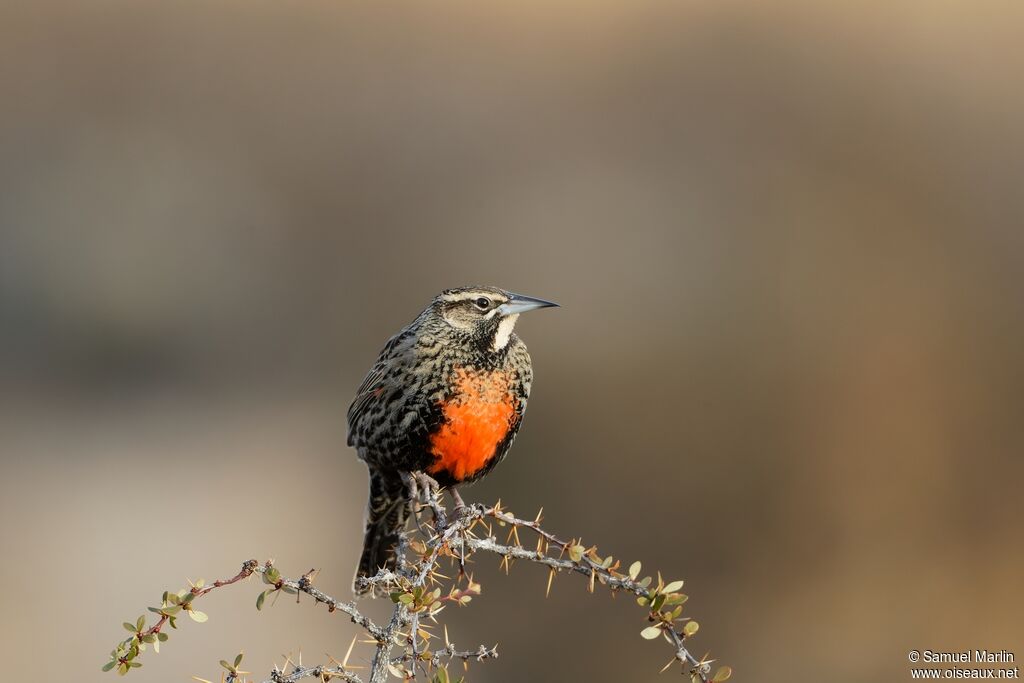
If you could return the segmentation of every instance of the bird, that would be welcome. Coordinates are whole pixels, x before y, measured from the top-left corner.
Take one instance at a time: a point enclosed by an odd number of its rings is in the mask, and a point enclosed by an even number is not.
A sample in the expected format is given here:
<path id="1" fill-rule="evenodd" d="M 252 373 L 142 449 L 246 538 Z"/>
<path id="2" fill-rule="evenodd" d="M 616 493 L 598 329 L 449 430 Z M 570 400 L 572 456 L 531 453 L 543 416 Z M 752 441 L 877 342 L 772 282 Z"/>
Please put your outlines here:
<path id="1" fill-rule="evenodd" d="M 352 588 L 358 597 L 374 591 L 364 582 L 382 569 L 395 569 L 397 543 L 409 516 L 411 496 L 410 478 L 426 477 L 449 491 L 458 509 L 464 505 L 455 487 L 477 481 L 489 473 L 507 454 L 522 422 L 533 379 L 531 359 L 524 342 L 513 332 L 519 316 L 526 311 L 559 306 L 553 302 L 488 286 L 451 288 L 440 292 L 414 320 L 387 341 L 359 388 L 347 412 L 348 442 L 369 470 L 369 495 L 364 524 L 364 544 Z"/>

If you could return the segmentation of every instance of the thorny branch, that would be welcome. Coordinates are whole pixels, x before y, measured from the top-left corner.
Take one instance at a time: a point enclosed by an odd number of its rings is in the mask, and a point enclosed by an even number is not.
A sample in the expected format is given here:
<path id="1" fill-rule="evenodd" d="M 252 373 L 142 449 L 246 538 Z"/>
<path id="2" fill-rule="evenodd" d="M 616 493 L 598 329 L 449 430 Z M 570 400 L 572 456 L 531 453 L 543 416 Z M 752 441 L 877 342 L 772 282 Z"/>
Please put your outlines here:
<path id="1" fill-rule="evenodd" d="M 267 597 L 277 598 L 280 593 L 311 596 L 315 604 L 324 603 L 329 612 L 341 612 L 364 631 L 374 648 L 367 683 L 383 683 L 392 675 L 404 680 L 430 679 L 433 683 L 449 683 L 448 666 L 455 661 L 467 663 L 498 657 L 497 649 L 481 645 L 475 650 L 461 651 L 449 642 L 445 628 L 443 647 L 431 644 L 440 638 L 431 630 L 440 625 L 438 615 L 449 605 L 466 606 L 482 589 L 465 568 L 477 553 L 495 553 L 506 573 L 517 559 L 548 567 L 548 593 L 555 575 L 564 571 L 585 576 L 591 593 L 599 583 L 614 593 L 629 593 L 647 612 L 648 626 L 640 632 L 645 639 L 664 638 L 673 649 L 673 657 L 662 671 L 677 663 L 694 683 L 723 683 L 731 674 L 731 668 L 722 666 L 711 676 L 711 659 L 698 658 L 689 650 L 688 641 L 699 629 L 697 622 L 681 614 L 688 596 L 680 593 L 683 581 L 665 582 L 661 576 L 639 578 L 641 567 L 639 561 L 622 570 L 620 560 L 598 555 L 596 546 L 585 547 L 579 539 L 564 540 L 541 528 L 541 512 L 532 521 L 517 517 L 498 503 L 491 507 L 474 505 L 447 511 L 437 489 L 426 487 L 419 494 L 420 511 L 430 510 L 432 519 L 400 538 L 395 571 L 383 570 L 361 582 L 376 594 L 389 596 L 395 606 L 387 625 L 378 624 L 361 612 L 354 601 L 340 601 L 314 587 L 315 570 L 294 579 L 283 578 L 271 560 L 261 565 L 254 560 L 246 561 L 237 575 L 205 586 L 201 580 L 176 593 L 165 592 L 160 606 L 148 608 L 160 617 L 147 629 L 144 616 L 123 626 L 133 634 L 114 649 L 104 670 L 116 669 L 121 675 L 141 665 L 139 655 L 150 644 L 157 650 L 167 637 L 165 626 L 176 628 L 176 619 L 185 611 L 194 621 L 206 621 L 207 616 L 194 608 L 193 603 L 214 589 L 230 585 L 257 573 L 267 586 L 257 597 L 257 609 L 262 609 Z M 305 678 L 365 683 L 349 662 L 356 639 L 341 662 L 331 657 L 331 664 L 309 667 L 286 660 L 283 666 L 275 666 L 265 683 L 296 683 Z M 224 683 L 246 683 L 245 673 L 240 670 L 241 654 L 232 663 L 222 660 Z M 529 548 L 520 540 L 520 531 L 533 534 L 537 542 Z M 457 572 L 454 580 L 442 573 L 444 559 Z M 504 542 L 496 538 L 495 527 L 508 529 Z"/>

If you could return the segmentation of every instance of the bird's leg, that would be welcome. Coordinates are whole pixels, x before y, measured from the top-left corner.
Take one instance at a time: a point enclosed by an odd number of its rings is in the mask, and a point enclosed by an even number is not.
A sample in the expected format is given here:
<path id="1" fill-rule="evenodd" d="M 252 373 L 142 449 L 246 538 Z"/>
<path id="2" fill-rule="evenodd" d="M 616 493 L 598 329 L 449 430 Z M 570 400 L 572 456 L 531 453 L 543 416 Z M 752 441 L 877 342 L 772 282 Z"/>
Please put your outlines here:
<path id="1" fill-rule="evenodd" d="M 466 507 L 466 505 L 461 496 L 454 485 L 448 489 L 451 497 L 455 505 L 455 509 L 456 513 L 462 509 Z"/>
<path id="2" fill-rule="evenodd" d="M 453 514 L 457 519 L 462 513 L 469 512 L 469 510 L 455 486 L 451 486 L 448 490 L 451 497 L 454 503 L 454 507 Z M 465 576 L 465 545 L 463 545 L 458 558 L 459 566 L 459 578 Z"/>
<path id="3" fill-rule="evenodd" d="M 408 497 L 409 513 L 419 527 L 418 513 L 419 507 L 419 494 L 417 478 L 414 474 L 407 474 L 403 473 L 402 476 L 408 489 Z"/>

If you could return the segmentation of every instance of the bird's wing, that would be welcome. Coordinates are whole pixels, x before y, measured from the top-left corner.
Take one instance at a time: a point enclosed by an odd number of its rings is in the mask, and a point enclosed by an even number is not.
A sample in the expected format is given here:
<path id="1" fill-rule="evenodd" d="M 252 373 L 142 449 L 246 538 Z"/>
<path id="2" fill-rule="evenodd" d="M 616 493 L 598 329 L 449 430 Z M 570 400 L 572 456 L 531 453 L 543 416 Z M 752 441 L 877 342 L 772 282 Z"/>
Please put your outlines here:
<path id="1" fill-rule="evenodd" d="M 380 353 L 375 363 L 357 390 L 355 397 L 348 410 L 347 417 L 349 429 L 347 442 L 351 446 L 355 445 L 354 436 L 356 426 L 367 411 L 375 402 L 388 394 L 390 390 L 398 386 L 400 379 L 394 370 L 404 354 L 411 352 L 410 344 L 402 343 L 407 340 L 407 334 L 401 333 L 390 339 Z"/>

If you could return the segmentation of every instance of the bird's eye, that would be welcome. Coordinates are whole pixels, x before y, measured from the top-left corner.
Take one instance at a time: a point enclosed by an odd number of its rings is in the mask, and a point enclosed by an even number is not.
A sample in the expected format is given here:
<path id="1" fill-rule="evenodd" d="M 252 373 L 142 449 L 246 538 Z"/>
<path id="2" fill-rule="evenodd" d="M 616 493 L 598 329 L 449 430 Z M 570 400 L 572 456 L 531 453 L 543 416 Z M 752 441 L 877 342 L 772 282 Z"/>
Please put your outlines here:
<path id="1" fill-rule="evenodd" d="M 479 297 L 474 302 L 477 307 L 482 310 L 487 310 L 491 305 L 491 300 L 486 297 Z"/>

